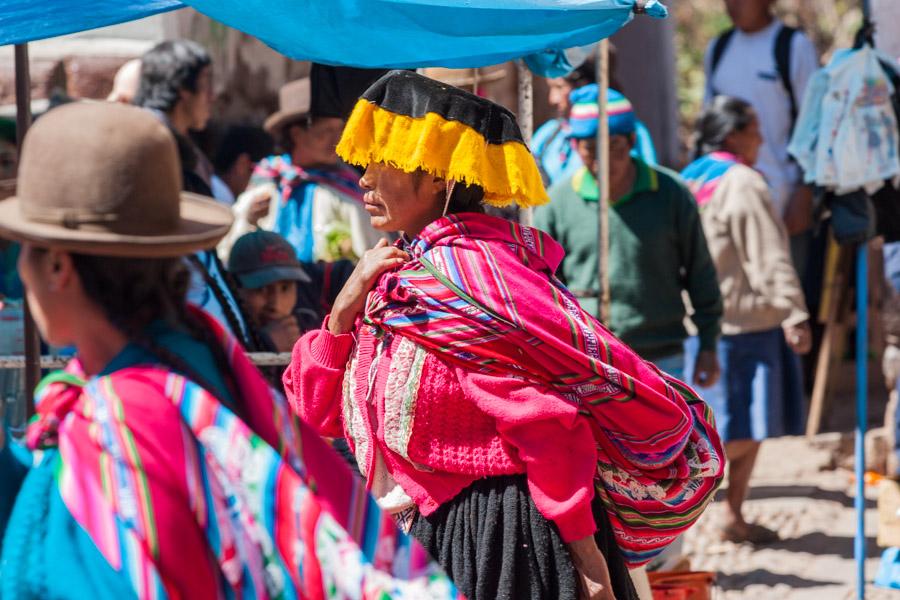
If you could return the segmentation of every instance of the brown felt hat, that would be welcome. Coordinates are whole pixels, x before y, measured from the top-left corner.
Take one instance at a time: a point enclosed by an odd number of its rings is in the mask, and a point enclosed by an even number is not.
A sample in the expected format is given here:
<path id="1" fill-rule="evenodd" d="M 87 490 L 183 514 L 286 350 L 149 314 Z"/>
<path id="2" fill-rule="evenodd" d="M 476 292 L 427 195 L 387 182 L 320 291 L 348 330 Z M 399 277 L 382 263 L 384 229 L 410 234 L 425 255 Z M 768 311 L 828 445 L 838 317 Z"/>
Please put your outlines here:
<path id="1" fill-rule="evenodd" d="M 172 257 L 214 247 L 233 223 L 230 209 L 206 197 L 181 191 L 181 169 L 175 141 L 168 129 L 148 111 L 133 106 L 111 103 L 74 103 L 53 110 L 41 117 L 29 131 L 23 145 L 15 195 L 0 201 L 0 236 L 86 254 L 128 257 Z"/>
<path id="2" fill-rule="evenodd" d="M 279 91 L 279 109 L 267 118 L 264 124 L 264 128 L 270 135 L 277 136 L 282 127 L 291 122 L 309 115 L 311 108 L 311 80 L 308 76 L 300 79 L 289 82 L 282 86 Z"/>

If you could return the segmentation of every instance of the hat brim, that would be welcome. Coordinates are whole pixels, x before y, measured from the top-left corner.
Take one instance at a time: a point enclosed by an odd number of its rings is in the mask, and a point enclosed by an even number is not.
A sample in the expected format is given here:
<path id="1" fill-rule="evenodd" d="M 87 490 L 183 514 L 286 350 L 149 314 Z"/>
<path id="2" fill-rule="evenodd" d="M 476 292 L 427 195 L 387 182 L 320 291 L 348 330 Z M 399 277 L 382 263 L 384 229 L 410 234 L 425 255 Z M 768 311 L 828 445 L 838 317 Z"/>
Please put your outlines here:
<path id="1" fill-rule="evenodd" d="M 145 258 L 160 258 L 184 256 L 197 251 L 211 249 L 227 234 L 233 221 L 230 208 L 198 194 L 181 192 L 180 221 L 172 233 L 162 236 L 147 236 L 119 234 L 106 231 L 67 228 L 60 225 L 30 221 L 24 215 L 20 206 L 28 200 L 14 196 L 0 201 L 0 237 L 22 242 L 27 242 L 73 252 L 103 256 Z"/>
<path id="2" fill-rule="evenodd" d="M 472 74 L 472 69 L 456 69 L 437 67 L 432 67 L 425 70 L 425 75 L 438 81 L 451 85 L 459 87 L 470 86 L 476 84 L 483 84 L 492 83 L 504 79 L 507 74 L 505 68 L 489 71 L 479 71 L 477 78 Z"/>
<path id="3" fill-rule="evenodd" d="M 277 111 L 268 117 L 264 122 L 263 127 L 266 132 L 273 136 L 277 136 L 283 127 L 292 122 L 306 117 L 311 113 L 308 111 Z"/>
<path id="4" fill-rule="evenodd" d="M 279 281 L 297 281 L 303 283 L 310 283 L 311 279 L 305 271 L 299 266 L 274 266 L 270 267 L 266 267 L 243 274 L 235 274 L 242 287 L 248 289 L 258 289 Z"/>

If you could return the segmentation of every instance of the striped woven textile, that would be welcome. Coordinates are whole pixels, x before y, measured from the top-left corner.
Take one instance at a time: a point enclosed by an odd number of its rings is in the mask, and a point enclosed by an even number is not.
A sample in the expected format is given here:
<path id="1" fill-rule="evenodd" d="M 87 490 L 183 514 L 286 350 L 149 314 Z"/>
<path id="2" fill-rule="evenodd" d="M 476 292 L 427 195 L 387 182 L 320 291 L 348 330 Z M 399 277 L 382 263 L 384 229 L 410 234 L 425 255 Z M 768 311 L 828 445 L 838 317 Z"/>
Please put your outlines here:
<path id="1" fill-rule="evenodd" d="M 383 514 L 345 463 L 317 434 L 292 418 L 283 399 L 274 395 L 234 340 L 212 318 L 198 311 L 224 344 L 248 414 L 246 424 L 201 387 L 168 369 L 152 365 L 122 369 L 108 376 L 86 379 L 77 360 L 41 383 L 37 416 L 26 433 L 31 449 L 58 447 L 61 461 L 56 477 L 64 504 L 114 569 L 127 575 L 137 598 L 206 598 L 355 599 L 359 598 L 452 599 L 460 597 L 454 586 L 418 544 L 397 530 L 390 515 Z M 197 529 L 202 532 L 201 547 L 190 544 Z M 167 412 L 164 403 L 169 401 L 176 410 Z"/>
<path id="2" fill-rule="evenodd" d="M 725 459 L 710 410 L 687 385 L 667 376 L 629 349 L 583 309 L 554 275 L 563 255 L 562 247 L 543 232 L 487 215 L 462 214 L 445 217 L 428 226 L 407 248 L 413 259 L 400 270 L 385 274 L 368 298 L 365 320 L 378 329 L 406 336 L 447 360 L 479 372 L 520 377 L 551 388 L 578 406 L 592 425 L 599 452 L 596 483 L 627 561 L 632 567 L 648 562 L 697 519 L 722 479 Z"/>
<path id="3" fill-rule="evenodd" d="M 735 155 L 725 152 L 713 152 L 694 161 L 683 170 L 681 174 L 701 209 L 709 202 L 725 174 L 734 166 L 740 162 Z"/>

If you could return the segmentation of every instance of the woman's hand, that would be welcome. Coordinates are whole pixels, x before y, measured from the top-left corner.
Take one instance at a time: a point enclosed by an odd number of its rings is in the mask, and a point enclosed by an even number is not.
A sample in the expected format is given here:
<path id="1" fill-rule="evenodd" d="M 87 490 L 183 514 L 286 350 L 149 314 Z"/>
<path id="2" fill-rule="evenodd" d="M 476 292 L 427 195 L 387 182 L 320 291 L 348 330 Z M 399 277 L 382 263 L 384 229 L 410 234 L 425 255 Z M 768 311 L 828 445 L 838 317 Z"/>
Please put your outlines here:
<path id="1" fill-rule="evenodd" d="M 396 268 L 409 260 L 409 255 L 405 252 L 390 245 L 386 239 L 381 239 L 374 248 L 366 252 L 358 263 L 335 300 L 328 322 L 328 328 L 331 333 L 336 335 L 350 332 L 354 325 L 357 315 L 363 311 L 367 295 L 381 275 L 386 271 Z"/>
<path id="2" fill-rule="evenodd" d="M 806 321 L 798 325 L 784 328 L 784 333 L 786 341 L 791 350 L 797 354 L 804 355 L 811 351 L 812 343 L 812 335 L 809 322 Z"/>
<path id="3" fill-rule="evenodd" d="M 598 548 L 592 535 L 567 544 L 572 558 L 573 563 L 578 575 L 581 600 L 615 600 L 607 564 L 605 558 Z"/>
<path id="4" fill-rule="evenodd" d="M 247 220 L 252 226 L 256 227 L 261 219 L 269 214 L 271 201 L 273 192 L 268 189 L 262 189 L 253 199 L 247 213 Z"/>

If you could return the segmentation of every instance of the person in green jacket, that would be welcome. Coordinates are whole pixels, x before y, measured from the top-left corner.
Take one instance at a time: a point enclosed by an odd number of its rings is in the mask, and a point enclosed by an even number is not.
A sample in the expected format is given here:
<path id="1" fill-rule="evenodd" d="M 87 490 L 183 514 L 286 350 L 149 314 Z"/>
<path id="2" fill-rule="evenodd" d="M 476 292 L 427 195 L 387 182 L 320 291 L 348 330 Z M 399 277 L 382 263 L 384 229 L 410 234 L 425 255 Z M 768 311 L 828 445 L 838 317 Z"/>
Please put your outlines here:
<path id="1" fill-rule="evenodd" d="M 693 381 L 704 388 L 716 383 L 720 372 L 715 350 L 723 309 L 715 268 L 708 249 L 695 201 L 675 173 L 653 166 L 629 155 L 635 142 L 635 116 L 629 101 L 621 93 L 610 89 L 608 103 L 610 130 L 610 186 L 611 190 L 609 268 L 611 303 L 608 328 L 645 358 L 673 376 L 682 378 L 684 365 L 684 342 L 688 335 L 684 322 L 688 314 L 682 294 L 686 291 L 693 309 L 689 317 L 698 330 L 699 344 Z M 585 307 L 599 317 L 598 244 L 597 212 L 599 195 L 596 137 L 599 111 L 597 85 L 588 85 L 573 91 L 570 121 L 572 142 L 586 167 L 550 188 L 551 203 L 535 210 L 534 224 L 554 237 L 567 250 L 560 276 Z"/>

